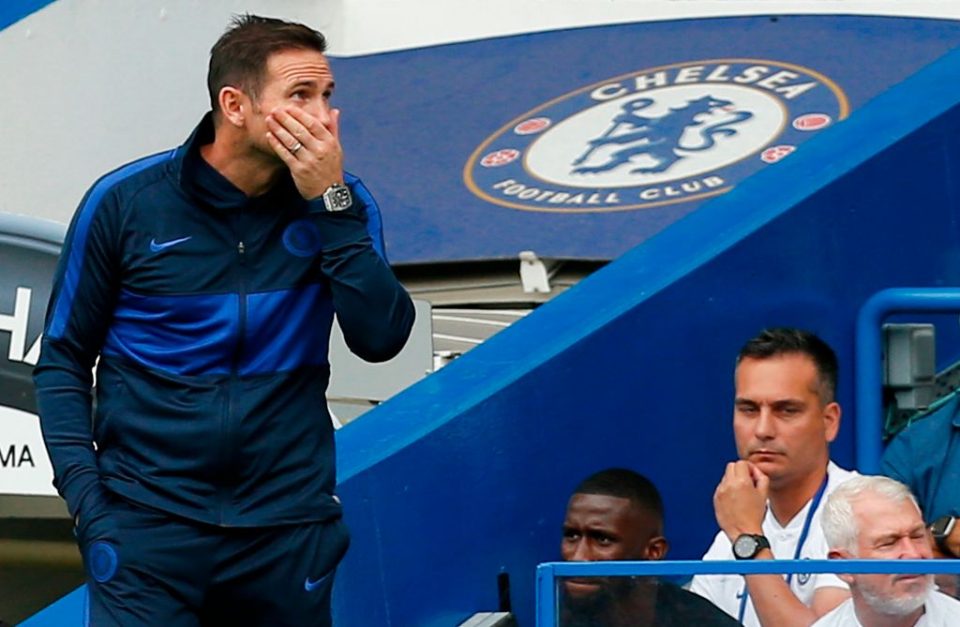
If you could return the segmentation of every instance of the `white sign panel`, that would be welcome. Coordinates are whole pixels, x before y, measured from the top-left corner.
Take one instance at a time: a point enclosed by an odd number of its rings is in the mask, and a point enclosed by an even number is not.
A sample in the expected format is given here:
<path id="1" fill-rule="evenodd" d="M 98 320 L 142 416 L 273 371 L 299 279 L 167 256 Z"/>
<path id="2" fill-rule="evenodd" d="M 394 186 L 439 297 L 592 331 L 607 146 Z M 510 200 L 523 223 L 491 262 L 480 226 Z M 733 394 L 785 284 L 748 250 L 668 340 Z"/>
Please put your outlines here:
<path id="1" fill-rule="evenodd" d="M 52 484 L 53 471 L 43 442 L 38 416 L 29 413 L 0 405 L 0 494 L 33 495 L 56 495 L 56 491 Z"/>

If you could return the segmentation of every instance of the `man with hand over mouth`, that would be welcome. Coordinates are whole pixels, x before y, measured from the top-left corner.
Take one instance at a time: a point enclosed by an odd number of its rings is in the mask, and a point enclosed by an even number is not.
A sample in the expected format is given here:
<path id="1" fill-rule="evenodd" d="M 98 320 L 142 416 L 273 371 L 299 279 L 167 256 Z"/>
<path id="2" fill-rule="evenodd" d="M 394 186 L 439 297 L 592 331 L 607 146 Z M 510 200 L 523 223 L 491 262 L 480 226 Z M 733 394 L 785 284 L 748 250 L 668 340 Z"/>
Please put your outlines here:
<path id="1" fill-rule="evenodd" d="M 335 83 L 323 35 L 306 25 L 246 14 L 236 18 L 211 49 L 208 76 L 210 110 L 181 146 L 119 167 L 96 182 L 80 204 L 65 240 L 53 288 L 35 380 L 41 424 L 57 487 L 73 516 L 88 583 L 88 623 L 97 627 L 143 625 L 182 627 L 237 624 L 329 627 L 331 588 L 350 541 L 336 489 L 335 442 L 324 393 L 330 377 L 329 339 L 335 314 L 350 350 L 367 361 L 385 361 L 399 353 L 408 338 L 415 317 L 412 301 L 385 259 L 380 209 L 361 180 L 344 170 L 339 111 L 332 103 Z"/>

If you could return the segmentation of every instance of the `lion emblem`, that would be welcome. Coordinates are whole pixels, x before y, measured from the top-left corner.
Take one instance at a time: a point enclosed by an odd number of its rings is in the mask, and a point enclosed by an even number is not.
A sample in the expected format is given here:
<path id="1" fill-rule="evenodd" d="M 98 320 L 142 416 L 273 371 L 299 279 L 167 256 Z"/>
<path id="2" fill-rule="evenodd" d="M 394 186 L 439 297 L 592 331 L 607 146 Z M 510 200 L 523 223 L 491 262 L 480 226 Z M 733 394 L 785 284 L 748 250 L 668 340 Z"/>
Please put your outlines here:
<path id="1" fill-rule="evenodd" d="M 653 104 L 655 100 L 645 97 L 635 98 L 623 104 L 620 113 L 614 117 L 606 131 L 598 137 L 589 141 L 587 149 L 572 163 L 574 175 L 606 172 L 630 163 L 636 157 L 645 155 L 656 161 L 653 165 L 632 168 L 629 172 L 639 174 L 652 174 L 664 172 L 686 156 L 678 152 L 697 152 L 707 150 L 715 145 L 717 137 L 737 135 L 734 127 L 753 117 L 753 113 L 734 110 L 732 102 L 707 95 L 687 102 L 681 107 L 671 108 L 664 115 L 657 117 L 642 116 L 640 112 Z M 699 129 L 700 143 L 693 145 L 680 144 L 688 128 L 702 126 L 707 121 L 700 119 L 718 110 L 730 112 L 722 121 Z M 606 146 L 625 146 L 609 154 L 605 162 L 593 165 L 585 165 L 595 154 L 598 149 Z"/>

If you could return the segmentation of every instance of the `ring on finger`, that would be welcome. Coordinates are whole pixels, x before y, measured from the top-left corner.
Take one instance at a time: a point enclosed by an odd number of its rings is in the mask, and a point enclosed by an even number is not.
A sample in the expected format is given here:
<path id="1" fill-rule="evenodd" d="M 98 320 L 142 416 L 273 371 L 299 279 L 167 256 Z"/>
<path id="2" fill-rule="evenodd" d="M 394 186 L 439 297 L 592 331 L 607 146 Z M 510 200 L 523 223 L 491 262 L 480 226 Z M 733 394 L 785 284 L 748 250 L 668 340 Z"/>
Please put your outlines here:
<path id="1" fill-rule="evenodd" d="M 303 146 L 301 142 L 298 141 L 295 145 L 290 148 L 289 149 L 290 153 L 295 155 Z"/>

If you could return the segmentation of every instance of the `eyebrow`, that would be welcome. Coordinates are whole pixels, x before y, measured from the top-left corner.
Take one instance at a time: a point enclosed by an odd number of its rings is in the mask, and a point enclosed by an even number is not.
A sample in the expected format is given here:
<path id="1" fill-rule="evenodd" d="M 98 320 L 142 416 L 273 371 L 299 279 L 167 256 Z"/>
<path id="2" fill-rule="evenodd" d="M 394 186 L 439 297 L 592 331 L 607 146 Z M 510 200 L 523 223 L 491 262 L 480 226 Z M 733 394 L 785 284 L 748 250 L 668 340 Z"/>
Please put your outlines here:
<path id="1" fill-rule="evenodd" d="M 619 541 L 621 538 L 620 534 L 612 530 L 606 529 L 589 528 L 584 531 L 584 535 L 585 535 L 591 538 L 603 537 Z"/>
<path id="2" fill-rule="evenodd" d="M 793 406 L 802 407 L 806 405 L 805 401 L 797 399 L 783 399 L 772 402 L 772 405 L 777 408 L 786 407 L 791 407 Z"/>
<path id="3" fill-rule="evenodd" d="M 575 531 L 587 536 L 599 534 L 610 537 L 618 537 L 619 535 L 616 530 L 608 527 L 597 527 L 589 524 L 585 525 L 572 526 L 564 525 L 564 531 Z"/>
<path id="4" fill-rule="evenodd" d="M 904 533 L 900 532 L 896 532 L 883 535 L 874 540 L 874 545 L 876 546 L 895 543 L 899 541 L 903 538 L 907 538 L 911 537 L 918 532 L 918 529 L 912 529 L 909 531 Z"/>
<path id="5" fill-rule="evenodd" d="M 315 79 L 303 79 L 297 81 L 289 86 L 288 89 L 294 89 L 304 87 L 319 89 L 321 87 L 321 83 Z M 326 89 L 332 92 L 335 88 L 335 81 L 331 80 L 326 86 Z"/>
<path id="6" fill-rule="evenodd" d="M 775 400 L 770 403 L 771 406 L 798 405 L 806 405 L 806 400 L 795 398 L 784 398 Z M 756 406 L 762 404 L 759 402 L 749 398 L 741 397 L 737 397 L 733 400 L 735 405 L 747 405 Z"/>

